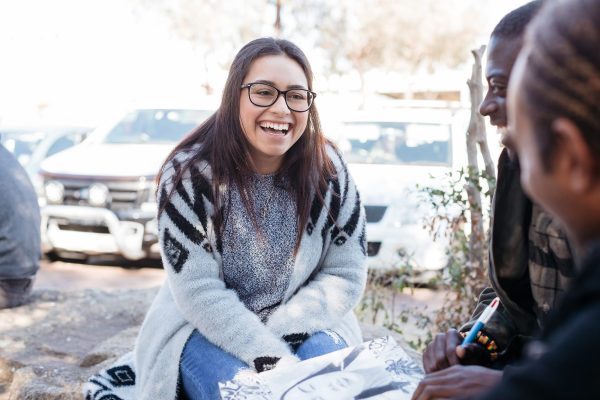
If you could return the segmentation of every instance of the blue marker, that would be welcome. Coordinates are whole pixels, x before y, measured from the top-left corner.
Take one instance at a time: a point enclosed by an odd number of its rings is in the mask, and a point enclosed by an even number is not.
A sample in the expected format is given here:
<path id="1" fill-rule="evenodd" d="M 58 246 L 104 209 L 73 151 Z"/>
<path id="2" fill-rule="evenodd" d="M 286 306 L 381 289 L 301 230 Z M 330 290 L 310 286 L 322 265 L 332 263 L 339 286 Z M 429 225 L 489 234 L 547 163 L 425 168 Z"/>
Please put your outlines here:
<path id="1" fill-rule="evenodd" d="M 480 331 L 489 320 L 498 307 L 500 300 L 497 296 L 485 309 L 472 327 L 468 334 L 460 346 L 465 347 L 469 344 L 472 343 L 476 340 L 478 332 Z"/>

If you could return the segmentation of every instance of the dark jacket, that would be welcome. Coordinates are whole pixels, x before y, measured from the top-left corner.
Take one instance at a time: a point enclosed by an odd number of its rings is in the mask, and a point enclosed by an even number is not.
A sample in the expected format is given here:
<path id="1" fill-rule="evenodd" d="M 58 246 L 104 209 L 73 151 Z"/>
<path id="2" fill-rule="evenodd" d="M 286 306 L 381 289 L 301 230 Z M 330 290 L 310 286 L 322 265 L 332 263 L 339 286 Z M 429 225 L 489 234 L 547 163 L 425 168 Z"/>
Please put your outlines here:
<path id="1" fill-rule="evenodd" d="M 600 386 L 597 381 L 600 376 L 600 347 L 597 343 L 600 339 L 600 241 L 589 248 L 582 264 L 581 272 L 573 282 L 558 308 L 554 310 L 548 318 L 540 340 L 531 343 L 526 347 L 528 358 L 522 365 L 506 367 L 501 384 L 477 400 L 509 399 L 514 400 L 525 399 L 529 400 L 578 399 L 600 399 Z"/>
<path id="2" fill-rule="evenodd" d="M 500 352 L 504 351 L 504 356 L 499 359 L 499 367 L 519 356 L 521 345 L 542 328 L 548 312 L 555 307 L 575 273 L 575 269 L 569 245 L 564 233 L 551 216 L 530 201 L 524 193 L 520 183 L 520 171 L 518 165 L 510 159 L 505 148 L 499 159 L 497 187 L 493 202 L 493 220 L 490 238 L 489 265 L 489 277 L 491 286 L 482 292 L 471 320 L 461 328 L 462 332 L 468 330 L 486 306 L 497 296 L 501 299 L 501 306 L 484 328 L 484 333 L 496 341 Z"/>

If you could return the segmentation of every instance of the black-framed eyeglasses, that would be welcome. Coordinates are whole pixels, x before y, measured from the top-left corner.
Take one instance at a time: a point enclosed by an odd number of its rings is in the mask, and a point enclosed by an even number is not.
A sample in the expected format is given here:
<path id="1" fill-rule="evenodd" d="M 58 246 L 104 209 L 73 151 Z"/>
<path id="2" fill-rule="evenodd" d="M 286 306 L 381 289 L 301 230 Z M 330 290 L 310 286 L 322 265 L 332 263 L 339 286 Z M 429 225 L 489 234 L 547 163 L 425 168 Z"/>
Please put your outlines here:
<path id="1" fill-rule="evenodd" d="M 276 102 L 280 95 L 283 95 L 287 106 L 291 110 L 297 112 L 305 112 L 310 109 L 317 94 L 306 89 L 291 89 L 282 91 L 269 84 L 260 82 L 253 82 L 241 86 L 241 90 L 247 88 L 250 102 L 255 105 L 261 107 L 270 107 Z"/>

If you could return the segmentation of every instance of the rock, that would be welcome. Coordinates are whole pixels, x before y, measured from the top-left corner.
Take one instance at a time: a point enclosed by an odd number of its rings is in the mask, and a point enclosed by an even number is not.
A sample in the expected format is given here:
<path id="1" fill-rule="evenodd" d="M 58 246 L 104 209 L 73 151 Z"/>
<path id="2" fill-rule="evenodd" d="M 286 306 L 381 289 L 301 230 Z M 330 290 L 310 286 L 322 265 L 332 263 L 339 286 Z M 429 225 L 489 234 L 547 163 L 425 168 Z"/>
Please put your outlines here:
<path id="1" fill-rule="evenodd" d="M 155 289 L 109 291 L 89 290 L 74 292 L 36 291 L 28 304 L 12 309 L 0 310 L 0 399 L 34 399 L 38 400 L 81 399 L 81 387 L 83 382 L 95 372 L 132 348 L 139 327 L 150 304 L 156 293 Z"/>
<path id="2" fill-rule="evenodd" d="M 136 336 L 145 314 L 155 296 L 157 288 L 147 289 L 103 291 L 93 290 L 59 292 L 46 290 L 34 292 L 30 303 L 16 308 L 0 310 L 0 400 L 62 400 L 81 399 L 81 386 L 91 375 L 114 362 L 117 358 L 133 348 Z M 412 350 L 399 335 L 380 327 L 362 325 L 365 339 L 390 335 L 407 350 L 411 356 L 420 362 L 420 355 Z"/>

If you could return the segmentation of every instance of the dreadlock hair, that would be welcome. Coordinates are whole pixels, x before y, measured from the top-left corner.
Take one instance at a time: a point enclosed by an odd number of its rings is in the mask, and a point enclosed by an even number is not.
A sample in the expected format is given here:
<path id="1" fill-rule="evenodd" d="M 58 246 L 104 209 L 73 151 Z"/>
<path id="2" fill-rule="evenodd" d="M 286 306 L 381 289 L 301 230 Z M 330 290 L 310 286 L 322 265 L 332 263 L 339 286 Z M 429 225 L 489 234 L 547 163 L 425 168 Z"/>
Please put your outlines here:
<path id="1" fill-rule="evenodd" d="M 556 0 L 546 5 L 531 25 L 526 34 L 525 50 L 526 63 L 522 83 L 522 91 L 524 105 L 532 121 L 533 130 L 541 152 L 544 168 L 551 169 L 551 155 L 558 145 L 556 135 L 552 134 L 552 123 L 558 118 L 563 117 L 572 121 L 580 130 L 591 151 L 600 159 L 600 48 L 600 0 Z M 597 171 L 600 175 L 600 164 Z"/>
<path id="2" fill-rule="evenodd" d="M 534 0 L 512 11 L 503 17 L 493 30 L 491 36 L 501 37 L 510 39 L 522 37 L 524 35 L 525 29 L 528 24 L 537 13 L 543 4 L 543 0 Z"/>

